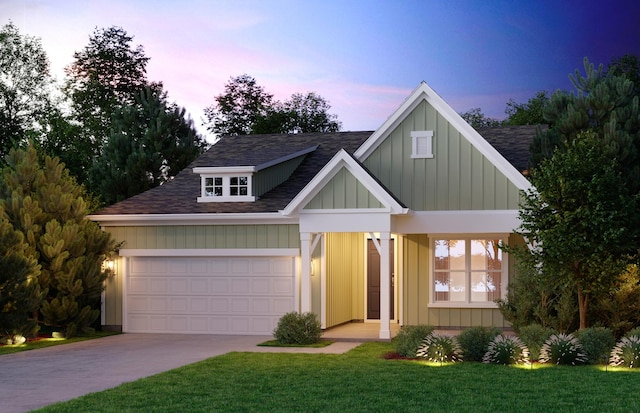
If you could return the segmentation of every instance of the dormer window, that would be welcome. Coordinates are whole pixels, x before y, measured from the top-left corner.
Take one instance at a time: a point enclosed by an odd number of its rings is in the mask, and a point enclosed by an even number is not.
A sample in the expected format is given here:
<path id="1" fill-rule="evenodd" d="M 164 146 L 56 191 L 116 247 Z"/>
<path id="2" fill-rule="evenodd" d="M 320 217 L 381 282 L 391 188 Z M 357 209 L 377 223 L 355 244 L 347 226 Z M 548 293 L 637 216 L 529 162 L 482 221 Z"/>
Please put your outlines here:
<path id="1" fill-rule="evenodd" d="M 201 193 L 197 200 L 199 202 L 251 202 L 255 201 L 256 197 L 252 195 L 252 173 L 245 168 L 240 171 L 229 171 L 229 168 L 194 168 L 194 173 L 199 173 L 201 177 Z"/>
<path id="2" fill-rule="evenodd" d="M 433 158 L 433 130 L 428 130 L 426 131 L 411 131 L 412 145 L 412 153 L 411 158 Z"/>

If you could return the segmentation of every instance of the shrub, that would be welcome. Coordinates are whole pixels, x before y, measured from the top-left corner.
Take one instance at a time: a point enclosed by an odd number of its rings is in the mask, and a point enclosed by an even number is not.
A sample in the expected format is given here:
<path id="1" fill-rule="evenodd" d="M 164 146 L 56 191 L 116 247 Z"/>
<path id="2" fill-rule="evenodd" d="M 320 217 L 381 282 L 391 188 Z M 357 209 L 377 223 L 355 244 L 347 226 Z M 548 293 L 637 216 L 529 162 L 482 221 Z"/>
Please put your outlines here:
<path id="1" fill-rule="evenodd" d="M 624 337 L 618 342 L 611 352 L 610 365 L 615 366 L 619 366 L 632 368 L 636 368 L 640 367 L 640 336 L 633 335 L 633 336 Z"/>
<path id="2" fill-rule="evenodd" d="M 458 335 L 457 339 L 465 361 L 482 361 L 484 356 L 488 349 L 489 344 L 494 338 L 500 334 L 500 329 L 493 327 L 471 327 L 464 330 Z"/>
<path id="3" fill-rule="evenodd" d="M 579 341 L 571 334 L 554 334 L 547 340 L 545 342 L 541 349 L 539 362 L 544 363 L 551 363 L 560 365 L 573 365 L 582 364 L 587 361 L 587 357 Z"/>
<path id="4" fill-rule="evenodd" d="M 316 315 L 311 312 L 302 313 L 290 312 L 281 317 L 276 328 L 273 333 L 276 340 L 282 344 L 312 344 L 319 341 L 322 333 L 321 325 Z"/>
<path id="5" fill-rule="evenodd" d="M 510 336 L 498 335 L 489 343 L 487 352 L 485 354 L 482 361 L 486 363 L 509 364 L 525 364 L 529 362 L 528 356 L 529 352 L 527 348 L 519 338 L 514 336 Z"/>
<path id="6" fill-rule="evenodd" d="M 637 336 L 635 337 L 640 337 L 640 327 L 636 327 L 629 331 L 625 336 L 628 337 Z"/>
<path id="7" fill-rule="evenodd" d="M 416 356 L 425 358 L 433 362 L 454 362 L 462 360 L 462 353 L 455 338 L 449 336 L 432 333 L 426 338 L 416 352 Z"/>
<path id="8" fill-rule="evenodd" d="M 594 364 L 602 363 L 606 364 L 612 348 L 616 343 L 612 330 L 604 327 L 592 327 L 577 331 L 576 336 L 582 346 L 587 357 L 587 363 Z"/>
<path id="9" fill-rule="evenodd" d="M 545 327 L 539 324 L 531 324 L 521 328 L 518 334 L 518 336 L 529 350 L 529 355 L 531 360 L 538 360 L 540 357 L 540 350 L 545 342 L 555 331 L 549 327 Z"/>
<path id="10" fill-rule="evenodd" d="M 434 327 L 427 325 L 417 325 L 413 326 L 403 326 L 397 335 L 394 339 L 394 344 L 396 352 L 400 355 L 406 357 L 414 358 L 419 347 L 422 343 L 433 331 Z"/>

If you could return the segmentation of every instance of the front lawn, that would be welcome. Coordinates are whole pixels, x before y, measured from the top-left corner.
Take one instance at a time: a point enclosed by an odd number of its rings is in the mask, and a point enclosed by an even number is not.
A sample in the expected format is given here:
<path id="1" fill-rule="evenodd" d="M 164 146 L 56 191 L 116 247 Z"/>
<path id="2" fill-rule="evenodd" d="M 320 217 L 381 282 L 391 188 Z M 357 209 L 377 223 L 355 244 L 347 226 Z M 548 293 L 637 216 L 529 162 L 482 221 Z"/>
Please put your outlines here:
<path id="1" fill-rule="evenodd" d="M 582 367 L 535 366 L 531 369 L 468 362 L 442 366 L 407 360 L 385 360 L 381 356 L 393 349 L 389 343 L 366 343 L 343 355 L 272 353 L 230 353 L 101 392 L 44 408 L 41 412 L 177 412 L 251 412 L 370 412 L 374 411 L 435 412 L 621 412 L 640 411 L 640 372 L 592 366 Z"/>

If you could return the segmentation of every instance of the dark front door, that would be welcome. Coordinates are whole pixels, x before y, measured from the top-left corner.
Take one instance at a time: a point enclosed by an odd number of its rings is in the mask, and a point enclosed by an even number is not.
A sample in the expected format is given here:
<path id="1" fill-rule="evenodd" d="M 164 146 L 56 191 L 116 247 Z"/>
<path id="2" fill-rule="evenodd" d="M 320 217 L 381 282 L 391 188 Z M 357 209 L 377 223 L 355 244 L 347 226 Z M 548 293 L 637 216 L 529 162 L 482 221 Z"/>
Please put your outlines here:
<path id="1" fill-rule="evenodd" d="M 367 319 L 380 319 L 380 256 L 372 240 L 368 238 L 367 243 Z M 394 240 L 390 240 L 389 246 L 390 264 L 390 303 L 390 319 L 394 319 Z"/>

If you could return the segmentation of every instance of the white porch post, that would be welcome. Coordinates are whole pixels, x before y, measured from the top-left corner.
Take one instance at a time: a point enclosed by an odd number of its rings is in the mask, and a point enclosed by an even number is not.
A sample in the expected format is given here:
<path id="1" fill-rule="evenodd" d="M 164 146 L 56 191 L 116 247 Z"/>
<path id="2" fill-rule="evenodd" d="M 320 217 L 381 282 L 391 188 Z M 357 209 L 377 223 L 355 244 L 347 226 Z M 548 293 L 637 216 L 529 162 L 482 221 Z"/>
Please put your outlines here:
<path id="1" fill-rule="evenodd" d="M 384 232 L 380 234 L 380 316 L 380 324 L 379 339 L 391 339 L 390 328 L 390 292 L 391 288 L 390 281 L 390 233 Z"/>
<path id="2" fill-rule="evenodd" d="M 300 312 L 311 312 L 311 234 L 307 232 L 300 232 L 301 248 L 301 282 Z"/>

